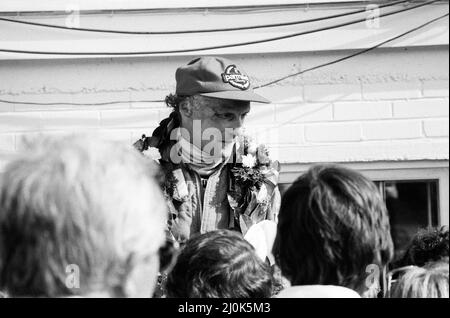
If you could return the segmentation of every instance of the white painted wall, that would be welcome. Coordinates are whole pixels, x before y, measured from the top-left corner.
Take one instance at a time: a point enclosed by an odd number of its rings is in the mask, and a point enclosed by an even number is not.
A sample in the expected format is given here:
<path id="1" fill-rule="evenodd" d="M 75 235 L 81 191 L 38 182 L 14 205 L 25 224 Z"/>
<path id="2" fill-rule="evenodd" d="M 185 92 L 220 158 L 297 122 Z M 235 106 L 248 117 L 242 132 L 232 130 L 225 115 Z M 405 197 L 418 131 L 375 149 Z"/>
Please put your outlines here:
<path id="1" fill-rule="evenodd" d="M 263 94 L 274 102 L 269 105 L 254 105 L 247 124 L 248 130 L 270 145 L 273 154 L 286 163 L 404 161 L 429 160 L 449 161 L 449 131 L 448 18 L 386 48 L 379 49 L 347 61 L 311 72 L 259 90 Z M 21 137 L 38 134 L 58 134 L 73 131 L 96 131 L 109 138 L 131 144 L 143 133 L 150 134 L 159 121 L 168 114 L 168 110 L 161 102 L 136 102 L 144 100 L 159 100 L 174 89 L 174 72 L 178 66 L 198 55 L 84 58 L 52 58 L 38 59 L 34 56 L 0 54 L 0 99 L 11 103 L 0 102 L 0 167 L 21 147 Z M 448 2 L 404 16 L 409 18 L 384 20 L 380 29 L 370 30 L 363 26 L 345 28 L 334 33 L 324 33 L 308 39 L 296 38 L 282 44 L 276 43 L 260 48 L 244 48 L 217 52 L 242 64 L 252 78 L 256 86 L 297 71 L 336 59 L 353 53 L 355 49 L 367 47 L 378 41 L 423 22 L 428 17 L 448 12 Z M 41 46 L 55 50 L 76 48 L 82 42 L 81 49 L 86 49 L 86 43 L 91 43 L 93 49 L 102 49 L 104 43 L 96 48 L 97 36 L 68 35 L 62 31 L 38 30 L 38 37 L 28 29 L 0 23 L 0 47 L 17 45 L 37 49 Z M 143 29 L 152 25 L 151 20 L 121 13 L 115 25 L 109 16 L 109 27 L 132 26 L 136 20 Z M 214 19 L 208 14 L 199 27 L 216 26 L 222 21 L 237 21 L 242 18 L 242 13 L 216 13 Z M 320 7 L 306 13 L 316 16 L 332 14 L 352 7 Z M 61 17 L 35 15 L 21 18 L 49 23 L 63 21 Z M 172 13 L 166 18 L 172 28 L 183 28 L 190 19 L 175 19 Z M 76 106 L 62 105 L 43 106 L 27 105 L 20 102 L 40 102 L 47 103 L 70 102 L 83 104 Z M 248 13 L 244 21 L 268 21 L 264 13 Z M 107 19 L 103 16 L 97 21 L 94 16 L 88 16 L 91 26 L 97 27 Z M 121 100 L 117 105 L 91 106 L 86 104 Z M 228 39 L 216 35 L 216 42 Z M 249 38 L 248 32 L 237 39 Z M 273 19 L 282 19 L 279 11 Z M 290 8 L 291 19 L 296 15 Z M 198 44 L 206 39 L 198 37 Z M 258 36 L 268 36 L 269 31 Z M 172 46 L 178 42 L 169 41 Z"/>
<path id="2" fill-rule="evenodd" d="M 322 69 L 259 91 L 273 101 L 271 105 L 254 104 L 247 125 L 250 131 L 257 131 L 260 138 L 271 143 L 282 162 L 410 160 L 429 159 L 448 159 L 448 46 L 402 50 L 390 49 L 377 51 L 337 65 Z M 0 84 L 0 99 L 22 102 L 51 102 L 66 101 L 80 103 L 93 103 L 118 100 L 124 103 L 107 106 L 41 106 L 1 103 L 0 108 L 0 147 L 3 156 L 20 148 L 20 137 L 36 133 L 54 134 L 67 131 L 96 130 L 109 137 L 130 143 L 143 133 L 149 134 L 159 121 L 167 115 L 169 110 L 161 103 L 134 103 L 129 100 L 159 100 L 174 89 L 174 72 L 177 66 L 186 63 L 192 57 L 154 58 L 84 60 L 0 61 L 0 77 L 5 78 Z M 325 52 L 313 55 L 297 53 L 243 56 L 226 56 L 243 65 L 259 84 L 299 70 L 299 65 L 306 67 L 334 59 L 349 52 Z"/>

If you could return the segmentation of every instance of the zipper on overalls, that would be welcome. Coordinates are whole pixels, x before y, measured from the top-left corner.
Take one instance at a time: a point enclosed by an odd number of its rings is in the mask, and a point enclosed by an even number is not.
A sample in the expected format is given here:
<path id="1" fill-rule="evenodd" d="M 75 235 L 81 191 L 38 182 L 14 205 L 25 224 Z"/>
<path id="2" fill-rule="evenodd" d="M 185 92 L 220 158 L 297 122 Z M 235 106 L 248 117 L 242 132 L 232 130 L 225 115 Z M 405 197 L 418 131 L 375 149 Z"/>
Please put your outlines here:
<path id="1" fill-rule="evenodd" d="M 197 191 L 199 200 L 201 205 L 200 214 L 200 221 L 203 213 L 204 203 L 204 195 L 205 191 L 206 190 L 202 191 L 203 186 L 201 177 L 194 171 L 192 169 L 191 171 L 195 176 L 195 178 L 197 182 Z"/>

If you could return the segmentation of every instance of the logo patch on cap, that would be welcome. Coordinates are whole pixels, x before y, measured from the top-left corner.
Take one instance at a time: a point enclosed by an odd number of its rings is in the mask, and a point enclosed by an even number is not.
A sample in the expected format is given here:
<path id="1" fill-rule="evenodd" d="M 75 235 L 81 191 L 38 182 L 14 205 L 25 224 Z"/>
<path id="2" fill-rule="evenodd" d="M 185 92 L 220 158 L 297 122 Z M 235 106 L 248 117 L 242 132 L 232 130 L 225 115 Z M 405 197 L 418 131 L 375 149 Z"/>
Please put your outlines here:
<path id="1" fill-rule="evenodd" d="M 225 72 L 221 74 L 224 82 L 242 90 L 247 90 L 250 86 L 250 82 L 248 76 L 240 72 L 235 65 L 229 65 L 225 70 Z"/>

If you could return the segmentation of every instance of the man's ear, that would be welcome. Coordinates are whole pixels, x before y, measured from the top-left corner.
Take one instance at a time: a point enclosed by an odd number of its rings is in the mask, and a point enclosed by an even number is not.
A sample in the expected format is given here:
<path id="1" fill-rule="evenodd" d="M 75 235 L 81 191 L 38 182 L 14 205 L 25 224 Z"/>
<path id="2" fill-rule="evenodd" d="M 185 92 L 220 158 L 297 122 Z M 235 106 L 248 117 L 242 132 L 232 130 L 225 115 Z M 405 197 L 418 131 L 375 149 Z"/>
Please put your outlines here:
<path id="1" fill-rule="evenodd" d="M 180 103 L 179 108 L 180 113 L 185 116 L 189 118 L 192 118 L 193 106 L 190 98 L 187 98 Z"/>

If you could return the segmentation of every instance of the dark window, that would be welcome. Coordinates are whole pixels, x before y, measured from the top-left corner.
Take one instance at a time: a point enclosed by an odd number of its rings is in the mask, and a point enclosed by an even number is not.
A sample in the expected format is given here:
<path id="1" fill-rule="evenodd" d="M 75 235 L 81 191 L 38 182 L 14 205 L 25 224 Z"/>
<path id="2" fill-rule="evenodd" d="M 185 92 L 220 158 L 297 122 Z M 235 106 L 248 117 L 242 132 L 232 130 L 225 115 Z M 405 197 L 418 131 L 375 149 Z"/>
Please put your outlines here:
<path id="1" fill-rule="evenodd" d="M 395 258 L 398 258 L 405 251 L 412 239 L 419 229 L 438 225 L 438 180 L 415 180 L 413 181 L 380 181 L 376 182 L 385 200 L 390 217 L 391 231 L 395 249 Z"/>

